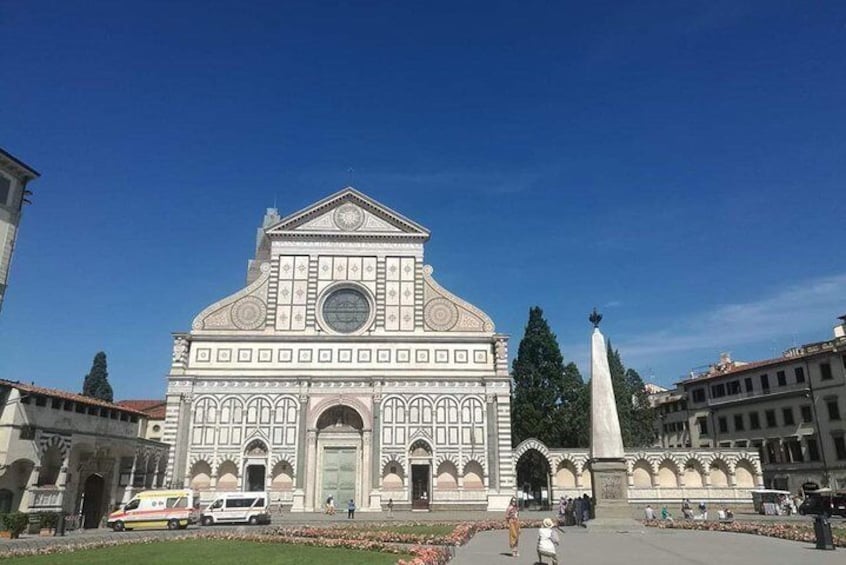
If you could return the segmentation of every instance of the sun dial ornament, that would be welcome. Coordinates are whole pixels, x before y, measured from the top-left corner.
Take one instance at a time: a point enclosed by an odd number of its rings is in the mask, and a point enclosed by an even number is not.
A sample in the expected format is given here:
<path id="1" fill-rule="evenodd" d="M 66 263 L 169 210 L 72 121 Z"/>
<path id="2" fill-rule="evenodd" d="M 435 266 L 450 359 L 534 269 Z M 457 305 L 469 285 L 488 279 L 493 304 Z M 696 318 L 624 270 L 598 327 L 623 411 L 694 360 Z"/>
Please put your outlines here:
<path id="1" fill-rule="evenodd" d="M 360 228 L 363 224 L 365 220 L 365 215 L 362 209 L 355 205 L 349 202 L 340 206 L 335 210 L 333 218 L 337 227 L 344 231 L 354 231 Z"/>

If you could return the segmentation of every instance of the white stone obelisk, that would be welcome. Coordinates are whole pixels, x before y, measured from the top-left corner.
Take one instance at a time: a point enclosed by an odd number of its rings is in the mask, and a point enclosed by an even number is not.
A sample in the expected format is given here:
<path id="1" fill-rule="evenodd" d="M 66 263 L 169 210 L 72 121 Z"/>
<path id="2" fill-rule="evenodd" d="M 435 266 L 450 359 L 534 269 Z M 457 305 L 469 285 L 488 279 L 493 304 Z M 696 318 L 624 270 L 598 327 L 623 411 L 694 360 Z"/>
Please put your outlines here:
<path id="1" fill-rule="evenodd" d="M 593 494 L 595 502 L 595 520 L 589 521 L 589 527 L 617 529 L 635 524 L 628 500 L 627 470 L 620 426 L 607 355 L 606 341 L 598 326 L 602 316 L 594 309 L 589 319 L 594 324 L 591 355 L 591 458 L 590 462 Z"/>
<path id="2" fill-rule="evenodd" d="M 592 335 L 591 366 L 591 459 L 620 459 L 624 457 L 624 452 L 619 420 L 607 356 L 606 340 L 596 325 Z"/>

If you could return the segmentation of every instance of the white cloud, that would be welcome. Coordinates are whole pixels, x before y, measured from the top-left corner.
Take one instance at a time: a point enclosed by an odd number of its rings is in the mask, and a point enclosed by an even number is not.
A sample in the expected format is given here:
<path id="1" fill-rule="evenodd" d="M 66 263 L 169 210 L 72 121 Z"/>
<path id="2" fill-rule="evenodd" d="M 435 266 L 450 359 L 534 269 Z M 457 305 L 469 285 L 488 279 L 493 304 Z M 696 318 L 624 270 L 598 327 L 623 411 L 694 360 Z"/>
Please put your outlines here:
<path id="1" fill-rule="evenodd" d="M 623 336 L 614 342 L 629 362 L 635 363 L 650 360 L 662 355 L 707 349 L 716 353 L 741 345 L 761 342 L 792 335 L 818 332 L 828 324 L 833 324 L 834 318 L 846 311 L 846 273 L 832 276 L 810 279 L 777 291 L 754 301 L 723 305 L 712 311 L 700 313 L 675 322 L 667 329 L 649 332 L 627 339 Z"/>
<path id="2" fill-rule="evenodd" d="M 683 374 L 693 367 L 718 358 L 719 352 L 732 352 L 744 346 L 756 350 L 752 345 L 766 343 L 776 348 L 769 351 L 775 356 L 794 344 L 790 341 L 793 336 L 811 336 L 808 341 L 827 338 L 837 316 L 846 313 L 846 273 L 811 279 L 776 290 L 754 301 L 727 304 L 666 323 L 662 329 L 649 331 L 633 336 L 611 334 L 614 348 L 619 350 L 626 366 L 645 369 L 656 366 L 663 375 Z M 561 345 L 563 353 L 577 364 L 586 380 L 590 374 L 590 358 L 587 342 Z M 660 324 L 662 320 L 652 320 L 651 324 Z"/>

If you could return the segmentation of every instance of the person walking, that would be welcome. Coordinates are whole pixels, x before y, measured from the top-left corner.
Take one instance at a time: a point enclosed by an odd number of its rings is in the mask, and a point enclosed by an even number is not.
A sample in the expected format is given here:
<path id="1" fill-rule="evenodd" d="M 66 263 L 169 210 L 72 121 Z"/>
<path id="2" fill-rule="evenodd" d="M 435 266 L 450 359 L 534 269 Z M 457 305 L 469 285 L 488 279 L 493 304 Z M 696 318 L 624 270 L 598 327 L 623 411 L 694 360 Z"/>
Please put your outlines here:
<path id="1" fill-rule="evenodd" d="M 661 510 L 661 519 L 664 521 L 673 522 L 673 519 L 666 505 L 664 505 Z"/>
<path id="2" fill-rule="evenodd" d="M 355 503 L 353 499 L 350 499 L 348 503 L 348 519 L 354 519 L 354 515 L 355 513 L 356 507 Z"/>
<path id="3" fill-rule="evenodd" d="M 516 498 L 513 496 L 506 511 L 505 518 L 509 536 L 509 545 L 513 557 L 519 557 L 518 547 L 520 531 L 519 514 L 518 502 Z"/>
<path id="4" fill-rule="evenodd" d="M 690 500 L 686 498 L 683 501 L 681 510 L 682 510 L 683 519 L 688 520 L 693 519 L 693 514 L 691 509 Z"/>
<path id="5" fill-rule="evenodd" d="M 558 565 L 557 554 L 557 546 L 560 544 L 557 532 L 553 528 L 553 521 L 549 518 L 545 518 L 538 532 L 537 554 L 539 563 L 544 563 L 544 558 L 548 557 L 552 559 L 552 565 Z"/>
<path id="6" fill-rule="evenodd" d="M 573 501 L 573 509 L 574 525 L 580 527 L 583 525 L 583 499 L 580 497 L 576 497 Z"/>
<path id="7" fill-rule="evenodd" d="M 585 493 L 582 498 L 582 527 L 587 527 L 585 523 L 591 519 L 593 515 L 593 502 L 592 498 Z"/>
<path id="8" fill-rule="evenodd" d="M 388 504 L 387 505 L 389 518 L 393 518 L 393 511 L 394 503 L 392 498 L 389 498 Z"/>

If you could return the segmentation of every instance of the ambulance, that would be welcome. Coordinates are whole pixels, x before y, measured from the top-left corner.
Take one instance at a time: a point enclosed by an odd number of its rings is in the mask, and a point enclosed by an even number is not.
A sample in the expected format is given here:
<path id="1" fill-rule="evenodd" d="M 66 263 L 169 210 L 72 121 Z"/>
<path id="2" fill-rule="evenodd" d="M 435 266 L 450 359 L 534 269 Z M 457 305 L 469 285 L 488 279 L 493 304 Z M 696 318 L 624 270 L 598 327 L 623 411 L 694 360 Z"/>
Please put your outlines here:
<path id="1" fill-rule="evenodd" d="M 183 529 L 190 524 L 196 524 L 199 519 L 200 498 L 198 493 L 188 490 L 152 490 L 140 492 L 121 509 L 111 513 L 108 518 L 106 525 L 116 531 L 121 531 L 135 529 L 160 528 L 165 527 L 170 530 Z"/>

